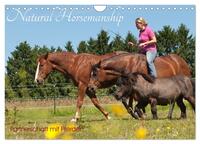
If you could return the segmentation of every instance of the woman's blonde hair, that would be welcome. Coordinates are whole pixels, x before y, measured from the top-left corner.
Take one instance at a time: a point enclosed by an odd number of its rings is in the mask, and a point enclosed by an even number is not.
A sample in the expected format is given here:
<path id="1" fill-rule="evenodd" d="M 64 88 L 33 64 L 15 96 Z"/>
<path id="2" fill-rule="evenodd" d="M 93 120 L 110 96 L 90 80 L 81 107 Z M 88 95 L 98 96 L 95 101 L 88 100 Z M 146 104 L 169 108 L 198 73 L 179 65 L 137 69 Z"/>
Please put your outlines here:
<path id="1" fill-rule="evenodd" d="M 140 18 L 136 18 L 135 22 L 137 23 L 138 22 L 143 24 L 144 25 L 148 25 L 147 21 L 142 17 L 138 17 Z"/>

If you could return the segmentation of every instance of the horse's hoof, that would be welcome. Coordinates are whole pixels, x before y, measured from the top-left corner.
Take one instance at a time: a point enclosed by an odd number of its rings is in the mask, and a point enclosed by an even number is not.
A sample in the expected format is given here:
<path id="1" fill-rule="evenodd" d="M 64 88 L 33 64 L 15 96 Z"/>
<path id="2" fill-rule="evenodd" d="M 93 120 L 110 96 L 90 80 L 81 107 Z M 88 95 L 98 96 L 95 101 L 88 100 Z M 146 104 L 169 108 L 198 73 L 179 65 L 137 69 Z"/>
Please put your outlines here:
<path id="1" fill-rule="evenodd" d="M 170 120 L 172 120 L 172 117 L 170 116 L 166 117 Z"/>
<path id="2" fill-rule="evenodd" d="M 153 120 L 158 120 L 158 117 L 153 117 Z"/>
<path id="3" fill-rule="evenodd" d="M 141 117 L 141 118 L 145 120 L 147 117 L 144 113 Z"/>
<path id="4" fill-rule="evenodd" d="M 133 118 L 137 119 L 141 118 L 139 117 L 137 112 L 135 112 L 131 114 Z"/>
<path id="5" fill-rule="evenodd" d="M 180 117 L 180 119 L 186 119 L 187 115 L 186 117 L 186 114 L 182 113 Z"/>
<path id="6" fill-rule="evenodd" d="M 105 116 L 107 120 L 110 120 L 111 118 L 109 115 L 109 113 L 106 113 Z"/>
<path id="7" fill-rule="evenodd" d="M 110 120 L 112 118 L 109 116 L 107 116 L 107 120 Z"/>
<path id="8" fill-rule="evenodd" d="M 78 119 L 75 118 L 71 119 L 71 122 L 77 122 L 77 120 Z"/>
<path id="9" fill-rule="evenodd" d="M 188 117 L 184 116 L 182 116 L 178 119 L 186 119 Z"/>

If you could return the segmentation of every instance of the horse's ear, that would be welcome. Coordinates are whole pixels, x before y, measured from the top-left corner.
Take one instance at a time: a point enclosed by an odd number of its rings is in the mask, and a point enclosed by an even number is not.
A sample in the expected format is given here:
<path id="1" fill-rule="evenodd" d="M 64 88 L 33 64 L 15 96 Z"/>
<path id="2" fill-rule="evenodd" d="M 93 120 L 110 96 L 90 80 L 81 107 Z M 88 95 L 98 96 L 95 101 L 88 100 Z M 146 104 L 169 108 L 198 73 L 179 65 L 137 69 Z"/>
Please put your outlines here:
<path id="1" fill-rule="evenodd" d="M 49 53 L 48 53 L 44 55 L 44 58 L 47 59 L 48 57 Z"/>
<path id="2" fill-rule="evenodd" d="M 99 68 L 100 68 L 101 62 L 100 60 L 99 62 L 93 65 L 92 64 L 92 69 Z"/>
<path id="3" fill-rule="evenodd" d="M 131 73 L 128 75 L 130 82 L 134 84 L 137 80 L 138 76 L 136 73 Z"/>
<path id="4" fill-rule="evenodd" d="M 96 67 L 100 68 L 101 63 L 101 59 L 96 65 Z"/>

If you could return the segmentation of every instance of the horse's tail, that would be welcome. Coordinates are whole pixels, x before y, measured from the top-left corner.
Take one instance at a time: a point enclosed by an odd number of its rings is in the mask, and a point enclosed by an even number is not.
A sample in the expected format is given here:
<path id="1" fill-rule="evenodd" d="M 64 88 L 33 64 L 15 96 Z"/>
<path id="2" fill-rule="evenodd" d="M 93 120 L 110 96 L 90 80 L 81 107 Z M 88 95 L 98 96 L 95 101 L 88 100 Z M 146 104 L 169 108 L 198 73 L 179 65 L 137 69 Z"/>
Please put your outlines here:
<path id="1" fill-rule="evenodd" d="M 194 99 L 196 94 L 195 89 L 196 89 L 195 86 L 195 78 L 190 78 L 191 83 L 193 88 L 193 93 Z"/>

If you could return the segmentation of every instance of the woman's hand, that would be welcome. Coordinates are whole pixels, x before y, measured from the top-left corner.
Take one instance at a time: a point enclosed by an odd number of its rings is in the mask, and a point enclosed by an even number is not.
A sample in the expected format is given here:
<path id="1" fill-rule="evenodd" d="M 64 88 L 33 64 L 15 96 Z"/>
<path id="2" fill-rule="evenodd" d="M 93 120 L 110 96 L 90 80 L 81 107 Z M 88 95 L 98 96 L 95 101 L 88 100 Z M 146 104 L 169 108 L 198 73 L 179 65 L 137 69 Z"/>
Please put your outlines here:
<path id="1" fill-rule="evenodd" d="M 139 46 L 141 48 L 145 47 L 147 44 L 145 43 L 140 43 Z"/>
<path id="2" fill-rule="evenodd" d="M 130 46 L 134 46 L 135 44 L 134 43 L 129 41 L 128 44 Z"/>

